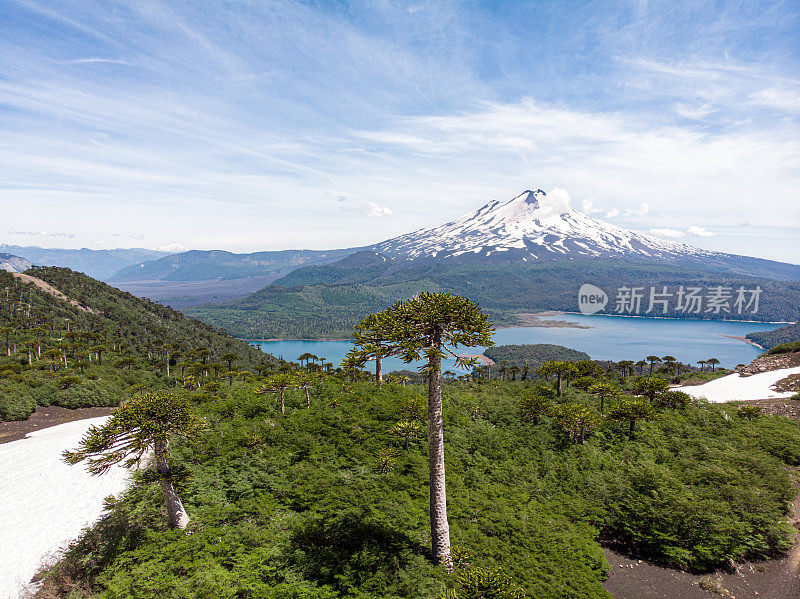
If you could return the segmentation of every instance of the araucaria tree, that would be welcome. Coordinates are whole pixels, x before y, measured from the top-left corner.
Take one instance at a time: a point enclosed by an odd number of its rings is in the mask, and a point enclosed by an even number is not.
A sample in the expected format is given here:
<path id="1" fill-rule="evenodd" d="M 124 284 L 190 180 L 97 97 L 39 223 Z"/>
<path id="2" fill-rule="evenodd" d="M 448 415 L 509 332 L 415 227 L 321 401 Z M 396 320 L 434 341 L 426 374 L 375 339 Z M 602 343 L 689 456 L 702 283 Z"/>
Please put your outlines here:
<path id="1" fill-rule="evenodd" d="M 168 460 L 170 440 L 175 437 L 193 438 L 203 430 L 203 422 L 193 412 L 191 403 L 186 399 L 170 393 L 156 392 L 136 397 L 118 409 L 104 425 L 91 427 L 75 451 L 64 451 L 63 456 L 67 463 L 76 464 L 84 460 L 88 460 L 88 470 L 95 475 L 103 474 L 114 465 L 120 463 L 129 468 L 138 465 L 145 454 L 152 451 L 167 512 L 169 526 L 185 529 L 190 520 L 172 483 Z"/>
<path id="2" fill-rule="evenodd" d="M 378 325 L 379 314 L 369 314 L 359 323 L 355 326 L 354 337 L 354 348 L 347 354 L 343 363 L 343 367 L 347 368 L 362 367 L 368 360 L 375 359 L 375 379 L 376 385 L 381 386 L 383 382 L 382 360 L 396 352 L 395 348 L 390 344 Z"/>
<path id="3" fill-rule="evenodd" d="M 387 355 L 397 355 L 407 363 L 424 359 L 425 363 L 420 369 L 426 373 L 428 380 L 428 428 L 430 481 L 430 515 L 433 561 L 452 570 L 453 565 L 450 549 L 449 525 L 447 520 L 443 417 L 441 387 L 441 361 L 443 357 L 453 357 L 459 367 L 474 365 L 475 361 L 455 354 L 456 347 L 491 346 L 494 329 L 478 306 L 466 298 L 446 293 L 431 293 L 425 292 L 414 298 L 397 303 L 361 322 L 368 323 L 369 329 L 363 331 L 364 338 L 381 338 Z M 360 359 L 358 336 L 355 350 L 351 353 L 353 361 Z M 361 352 L 370 353 L 377 348 L 373 345 L 361 345 Z"/>

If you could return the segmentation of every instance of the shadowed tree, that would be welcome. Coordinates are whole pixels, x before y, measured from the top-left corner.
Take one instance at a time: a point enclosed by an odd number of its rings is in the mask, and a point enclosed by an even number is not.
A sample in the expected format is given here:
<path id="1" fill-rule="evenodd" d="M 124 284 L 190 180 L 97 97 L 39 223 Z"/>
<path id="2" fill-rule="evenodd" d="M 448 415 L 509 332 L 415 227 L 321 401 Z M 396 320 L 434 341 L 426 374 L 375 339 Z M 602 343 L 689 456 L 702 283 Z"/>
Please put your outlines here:
<path id="1" fill-rule="evenodd" d="M 619 390 L 615 385 L 601 381 L 590 386 L 588 390 L 591 394 L 600 399 L 600 413 L 604 414 L 605 402 L 606 398 L 618 394 Z"/>
<path id="2" fill-rule="evenodd" d="M 41 342 L 41 338 L 42 334 L 46 331 L 41 327 L 37 327 L 31 328 L 30 333 L 36 335 L 37 358 L 41 358 L 42 353 Z"/>
<path id="3" fill-rule="evenodd" d="M 307 370 L 311 361 L 316 362 L 319 358 L 317 356 L 309 352 L 305 352 L 300 356 L 297 359 L 301 366 L 305 366 Z M 302 363 L 305 362 L 305 365 Z"/>
<path id="4" fill-rule="evenodd" d="M 556 390 L 557 396 L 562 396 L 562 383 L 564 378 L 577 374 L 578 370 L 576 366 L 571 362 L 556 360 L 549 360 L 542 364 L 538 371 L 540 375 L 547 379 L 551 376 L 555 375 L 557 380 Z"/>
<path id="5" fill-rule="evenodd" d="M 222 373 L 222 377 L 223 379 L 227 379 L 229 382 L 229 387 L 232 387 L 234 379 L 239 375 L 239 372 L 234 370 L 230 370 Z"/>
<path id="6" fill-rule="evenodd" d="M 650 404 L 640 399 L 626 399 L 616 403 L 609 412 L 608 418 L 615 420 L 629 423 L 629 433 L 632 438 L 635 433 L 635 426 L 637 421 L 651 419 L 653 415 L 653 410 Z"/>
<path id="7" fill-rule="evenodd" d="M 635 363 L 632 361 L 628 360 L 624 360 L 617 363 L 617 367 L 618 367 L 622 375 L 623 379 L 630 375 L 634 373 Z"/>
<path id="8" fill-rule="evenodd" d="M 655 363 L 659 363 L 662 361 L 660 357 L 652 355 L 651 356 L 647 356 L 646 359 L 649 363 L 649 373 L 651 374 L 653 373 L 654 365 Z"/>
<path id="9" fill-rule="evenodd" d="M 478 306 L 468 299 L 447 293 L 433 293 L 425 292 L 414 298 L 394 304 L 370 320 L 370 330 L 386 340 L 389 352 L 399 356 L 407 363 L 425 358 L 425 364 L 420 368 L 428 377 L 428 425 L 430 492 L 430 515 L 433 561 L 452 571 L 453 563 L 451 558 L 449 525 L 447 517 L 443 419 L 441 387 L 441 359 L 446 356 L 454 358 L 457 366 L 464 368 L 475 365 L 476 360 L 455 354 L 455 347 L 491 346 L 494 329 Z"/>
<path id="10" fill-rule="evenodd" d="M 167 379 L 169 380 L 170 376 L 170 362 L 173 352 L 177 351 L 179 346 L 175 343 L 164 343 L 159 349 L 164 352 L 165 356 L 166 372 Z"/>
<path id="11" fill-rule="evenodd" d="M 296 388 L 304 390 L 307 402 L 307 407 L 310 408 L 310 389 L 314 384 L 315 378 L 314 380 L 315 374 L 299 372 L 294 374 L 294 380 Z"/>
<path id="12" fill-rule="evenodd" d="M 665 365 L 670 372 L 674 374 L 674 369 L 678 359 L 673 356 L 669 355 L 663 357 L 662 360 Z"/>
<path id="13" fill-rule="evenodd" d="M 686 407 L 691 401 L 691 396 L 685 392 L 672 390 L 674 391 L 665 391 L 656 396 L 654 403 L 658 407 L 662 407 L 666 408 L 679 409 Z"/>
<path id="14" fill-rule="evenodd" d="M 743 405 L 738 408 L 736 414 L 740 418 L 750 421 L 756 419 L 762 415 L 762 408 L 758 406 L 748 405 Z"/>
<path id="15" fill-rule="evenodd" d="M 648 398 L 652 402 L 658 394 L 662 393 L 668 390 L 669 384 L 666 380 L 656 377 L 649 377 L 643 377 L 636 381 L 634 388 L 635 392 L 638 394 Z"/>
<path id="16" fill-rule="evenodd" d="M 227 363 L 228 371 L 233 371 L 233 367 L 232 363 L 238 360 L 238 354 L 231 352 L 227 352 L 221 356 L 221 360 Z"/>
<path id="17" fill-rule="evenodd" d="M 97 356 L 98 365 L 102 367 L 102 357 L 103 353 L 107 352 L 108 350 L 107 346 L 103 345 L 94 345 L 91 349 Z"/>
<path id="18" fill-rule="evenodd" d="M 554 404 L 551 398 L 533 391 L 529 391 L 523 395 L 518 404 L 518 411 L 522 420 L 529 420 L 538 425 L 541 418 L 550 414 Z"/>
<path id="19" fill-rule="evenodd" d="M 89 472 L 99 476 L 116 464 L 121 463 L 128 468 L 138 465 L 147 452 L 152 451 L 155 459 L 155 465 L 166 507 L 169 526 L 184 529 L 190 521 L 172 482 L 168 460 L 170 440 L 175 437 L 194 438 L 203 430 L 203 423 L 193 412 L 190 402 L 186 399 L 170 393 L 156 392 L 136 397 L 118 409 L 104 425 L 91 427 L 75 451 L 66 451 L 62 454 L 67 463 L 76 464 L 87 459 Z"/>
<path id="20" fill-rule="evenodd" d="M 587 432 L 594 428 L 596 428 L 600 421 L 598 415 L 586 405 L 577 403 L 564 403 L 554 407 L 551 413 L 555 425 L 571 437 L 572 441 L 577 444 L 583 445 L 585 441 L 585 436 Z"/>
<path id="21" fill-rule="evenodd" d="M 414 439 L 422 435 L 423 431 L 423 426 L 419 421 L 413 420 L 403 420 L 398 422 L 392 427 L 391 432 L 394 436 L 398 437 L 404 441 L 405 450 L 409 449 L 411 439 Z"/>
<path id="22" fill-rule="evenodd" d="M 715 372 L 715 369 L 716 365 L 720 364 L 719 360 L 715 358 L 710 358 L 706 360 L 706 363 L 711 366 L 712 372 Z"/>
<path id="23" fill-rule="evenodd" d="M 277 373 L 269 378 L 264 384 L 255 390 L 255 394 L 274 393 L 278 393 L 280 402 L 280 408 L 281 414 L 285 414 L 285 390 L 296 387 L 296 379 L 291 373 Z"/>

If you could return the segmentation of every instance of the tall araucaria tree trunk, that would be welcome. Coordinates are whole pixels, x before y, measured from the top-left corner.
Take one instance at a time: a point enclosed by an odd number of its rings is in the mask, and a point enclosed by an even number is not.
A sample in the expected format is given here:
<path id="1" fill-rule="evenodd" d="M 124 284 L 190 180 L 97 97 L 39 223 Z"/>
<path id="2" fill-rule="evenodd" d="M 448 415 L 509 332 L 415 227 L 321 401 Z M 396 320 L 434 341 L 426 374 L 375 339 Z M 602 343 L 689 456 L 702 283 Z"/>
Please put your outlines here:
<path id="1" fill-rule="evenodd" d="M 454 568 L 450 551 L 450 542 L 449 525 L 447 516 L 444 447 L 443 414 L 441 388 L 441 356 L 430 356 L 428 360 L 429 392 L 428 414 L 429 432 L 428 430 L 429 450 L 430 491 L 430 516 L 433 558 L 436 564 L 444 565 L 450 572 Z M 438 348 L 439 343 L 433 345 Z"/>
<path id="2" fill-rule="evenodd" d="M 184 508 L 180 499 L 170 479 L 170 470 L 167 458 L 167 442 L 160 441 L 155 443 L 154 447 L 154 451 L 156 459 L 156 467 L 157 471 L 160 476 L 160 485 L 165 502 L 170 527 L 184 529 L 188 526 L 190 519 Z"/>
<path id="3" fill-rule="evenodd" d="M 376 357 L 376 367 L 375 376 L 376 384 L 379 388 L 381 386 L 383 381 L 382 368 L 382 358 L 379 354 Z"/>

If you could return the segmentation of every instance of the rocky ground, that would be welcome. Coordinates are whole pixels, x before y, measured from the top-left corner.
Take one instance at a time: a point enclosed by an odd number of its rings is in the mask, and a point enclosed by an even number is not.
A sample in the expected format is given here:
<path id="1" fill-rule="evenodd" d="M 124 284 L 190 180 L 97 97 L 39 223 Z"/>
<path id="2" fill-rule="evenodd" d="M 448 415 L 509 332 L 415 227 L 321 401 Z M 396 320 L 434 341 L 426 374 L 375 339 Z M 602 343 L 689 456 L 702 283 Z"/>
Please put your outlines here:
<path id="1" fill-rule="evenodd" d="M 743 377 L 775 370 L 800 366 L 800 352 L 790 352 L 786 353 L 767 355 L 761 356 L 753 360 L 749 365 L 736 367 L 736 371 Z"/>

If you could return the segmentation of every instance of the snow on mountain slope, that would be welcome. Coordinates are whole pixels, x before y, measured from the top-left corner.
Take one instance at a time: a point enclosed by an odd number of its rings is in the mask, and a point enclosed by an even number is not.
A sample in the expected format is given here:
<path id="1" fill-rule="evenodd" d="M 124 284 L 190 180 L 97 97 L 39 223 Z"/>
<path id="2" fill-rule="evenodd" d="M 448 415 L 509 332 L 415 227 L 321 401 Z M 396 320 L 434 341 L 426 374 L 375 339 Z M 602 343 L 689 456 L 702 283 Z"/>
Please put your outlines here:
<path id="1" fill-rule="evenodd" d="M 23 272 L 32 266 L 31 262 L 21 257 L 6 253 L 0 253 L 0 270 L 4 270 L 8 272 L 17 273 Z"/>
<path id="2" fill-rule="evenodd" d="M 176 254 L 185 252 L 190 250 L 189 248 L 181 244 L 177 243 L 172 243 L 167 245 L 156 248 L 154 251 L 161 252 L 166 252 L 172 254 Z"/>
<path id="3" fill-rule="evenodd" d="M 369 249 L 389 255 L 411 258 L 480 257 L 493 259 L 530 261 L 617 256 L 635 256 L 660 259 L 667 258 L 714 256 L 712 252 L 634 232 L 593 218 L 570 207 L 566 193 L 556 189 L 549 195 L 539 189 L 535 191 L 528 190 L 506 202 L 494 200 L 477 210 L 438 227 L 420 230 L 379 243 Z"/>

